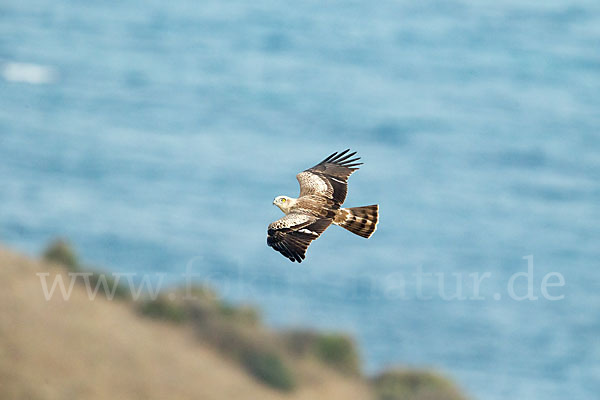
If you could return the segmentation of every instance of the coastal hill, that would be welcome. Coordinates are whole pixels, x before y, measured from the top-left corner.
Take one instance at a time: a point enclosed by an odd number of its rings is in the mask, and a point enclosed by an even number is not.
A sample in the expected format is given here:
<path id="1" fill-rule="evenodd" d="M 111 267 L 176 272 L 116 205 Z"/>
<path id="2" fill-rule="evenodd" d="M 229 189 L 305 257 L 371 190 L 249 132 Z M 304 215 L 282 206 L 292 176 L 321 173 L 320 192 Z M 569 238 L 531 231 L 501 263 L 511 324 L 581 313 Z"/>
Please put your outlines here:
<path id="1" fill-rule="evenodd" d="M 390 370 L 369 378 L 362 375 L 358 353 L 353 341 L 344 335 L 307 331 L 275 332 L 264 326 L 254 309 L 226 304 L 208 289 L 197 289 L 193 300 L 174 300 L 177 292 L 161 294 L 158 298 L 132 300 L 121 286 L 111 301 L 100 294 L 91 301 L 84 284 L 76 283 L 67 301 L 56 293 L 47 301 L 38 273 L 44 273 L 48 283 L 60 275 L 68 284 L 67 273 L 83 270 L 72 250 L 64 243 L 58 242 L 47 250 L 43 259 L 33 259 L 0 247 L 0 398 L 5 399 L 204 399 L 305 399 L 460 400 L 465 398 L 451 382 L 433 372 L 404 369 Z M 97 283 L 100 274 L 95 272 L 90 281 Z"/>

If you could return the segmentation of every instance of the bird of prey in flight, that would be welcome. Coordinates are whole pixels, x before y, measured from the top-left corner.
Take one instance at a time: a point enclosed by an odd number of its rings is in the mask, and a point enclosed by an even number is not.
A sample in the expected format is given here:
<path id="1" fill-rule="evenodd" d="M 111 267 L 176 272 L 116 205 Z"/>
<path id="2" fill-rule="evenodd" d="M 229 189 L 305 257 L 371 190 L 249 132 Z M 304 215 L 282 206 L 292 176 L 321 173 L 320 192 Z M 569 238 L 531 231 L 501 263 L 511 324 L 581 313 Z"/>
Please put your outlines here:
<path id="1" fill-rule="evenodd" d="M 298 198 L 279 196 L 274 199 L 273 204 L 279 207 L 286 215 L 268 226 L 267 239 L 267 244 L 293 262 L 302 262 L 305 258 L 306 251 L 311 242 L 320 236 L 332 223 L 340 226 L 357 235 L 368 239 L 377 229 L 379 205 L 348 208 L 341 208 L 347 194 L 347 181 L 349 177 L 362 163 L 357 162 L 361 157 L 354 157 L 356 152 L 348 153 L 349 149 L 339 153 L 335 152 L 313 167 L 299 173 L 296 177 L 300 185 L 300 194 Z"/>

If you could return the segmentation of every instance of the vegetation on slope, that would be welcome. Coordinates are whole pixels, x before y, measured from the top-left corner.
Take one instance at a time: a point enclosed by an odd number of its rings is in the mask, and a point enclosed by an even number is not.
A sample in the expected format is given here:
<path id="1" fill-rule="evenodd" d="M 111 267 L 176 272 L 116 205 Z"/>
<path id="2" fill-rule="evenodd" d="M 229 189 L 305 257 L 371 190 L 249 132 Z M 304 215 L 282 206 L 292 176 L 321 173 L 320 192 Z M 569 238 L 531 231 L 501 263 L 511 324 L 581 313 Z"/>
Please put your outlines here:
<path id="1" fill-rule="evenodd" d="M 330 369 L 346 379 L 363 382 L 372 398 L 380 400 L 461 400 L 465 398 L 452 383 L 439 375 L 429 371 L 395 370 L 385 371 L 371 379 L 362 377 L 359 353 L 354 341 L 346 335 L 335 333 L 322 333 L 305 330 L 275 332 L 264 327 L 261 323 L 259 313 L 251 307 L 230 304 L 218 298 L 215 292 L 205 287 L 199 286 L 162 293 L 154 298 L 144 298 L 134 301 L 124 287 L 116 283 L 110 275 L 93 271 L 92 280 L 94 286 L 104 279 L 111 289 L 114 284 L 116 297 L 127 301 L 141 316 L 164 321 L 175 326 L 184 326 L 191 329 L 200 340 L 216 350 L 224 357 L 238 364 L 251 377 L 276 390 L 286 394 L 308 385 L 311 380 L 311 370 L 315 368 Z M 90 270 L 81 265 L 76 254 L 65 241 L 59 240 L 50 244 L 44 253 L 44 258 L 48 261 L 62 264 L 69 271 L 79 272 Z"/>
<path id="2" fill-rule="evenodd" d="M 432 371 L 406 370 L 397 369 L 383 372 L 371 380 L 378 399 L 383 400 L 461 400 L 465 398 L 451 381 Z"/>

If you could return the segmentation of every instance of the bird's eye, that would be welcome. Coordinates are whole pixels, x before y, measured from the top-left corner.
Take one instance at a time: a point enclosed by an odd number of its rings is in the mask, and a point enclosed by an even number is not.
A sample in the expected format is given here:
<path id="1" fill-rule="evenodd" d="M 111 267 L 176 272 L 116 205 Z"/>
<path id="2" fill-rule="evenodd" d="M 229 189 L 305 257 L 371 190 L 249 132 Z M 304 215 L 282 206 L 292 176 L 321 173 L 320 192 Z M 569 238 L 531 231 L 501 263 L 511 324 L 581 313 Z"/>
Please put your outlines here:
<path id="1" fill-rule="evenodd" d="M 283 198 L 282 197 L 281 202 L 286 202 L 286 200 L 287 199 Z"/>

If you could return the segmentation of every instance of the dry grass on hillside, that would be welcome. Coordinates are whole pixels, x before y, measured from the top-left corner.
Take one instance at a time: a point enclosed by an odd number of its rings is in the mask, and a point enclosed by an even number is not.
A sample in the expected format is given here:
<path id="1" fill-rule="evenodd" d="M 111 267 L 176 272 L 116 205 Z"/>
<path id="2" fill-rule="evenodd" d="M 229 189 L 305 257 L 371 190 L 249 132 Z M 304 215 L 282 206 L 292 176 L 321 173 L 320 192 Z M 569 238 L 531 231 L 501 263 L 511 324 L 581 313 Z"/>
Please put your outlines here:
<path id="1" fill-rule="evenodd" d="M 452 382 L 433 372 L 410 369 L 395 369 L 382 372 L 369 380 L 361 374 L 360 356 L 353 340 L 345 335 L 300 330 L 285 332 L 272 331 L 261 323 L 259 313 L 253 308 L 235 306 L 222 301 L 210 289 L 195 287 L 194 298 L 188 298 L 177 291 L 160 294 L 158 298 L 133 301 L 127 289 L 121 286 L 112 302 L 100 294 L 91 301 L 83 284 L 75 284 L 70 298 L 65 301 L 57 289 L 50 300 L 46 300 L 38 272 L 50 274 L 46 279 L 50 286 L 56 276 L 62 276 L 68 288 L 67 272 L 87 272 L 91 281 L 98 282 L 107 276 L 83 267 L 67 242 L 55 241 L 43 255 L 49 261 L 35 261 L 0 248 L 0 399 L 19 399 L 44 400 L 77 398 L 94 399 L 301 399 L 442 400 L 465 400 L 464 396 Z"/>
<path id="2" fill-rule="evenodd" d="M 143 316 L 128 302 L 107 300 L 99 296 L 93 301 L 89 300 L 82 285 L 75 285 L 71 298 L 65 302 L 59 295 L 46 302 L 36 272 L 50 272 L 51 276 L 66 273 L 63 267 L 29 259 L 0 248 L 0 399 L 65 399 L 74 398 L 97 399 L 237 399 L 372 399 L 372 393 L 367 383 L 361 380 L 344 376 L 318 364 L 305 361 L 299 367 L 303 384 L 288 394 L 271 389 L 252 378 L 239 364 L 217 352 L 214 348 L 198 339 L 192 327 L 150 319 Z"/>

